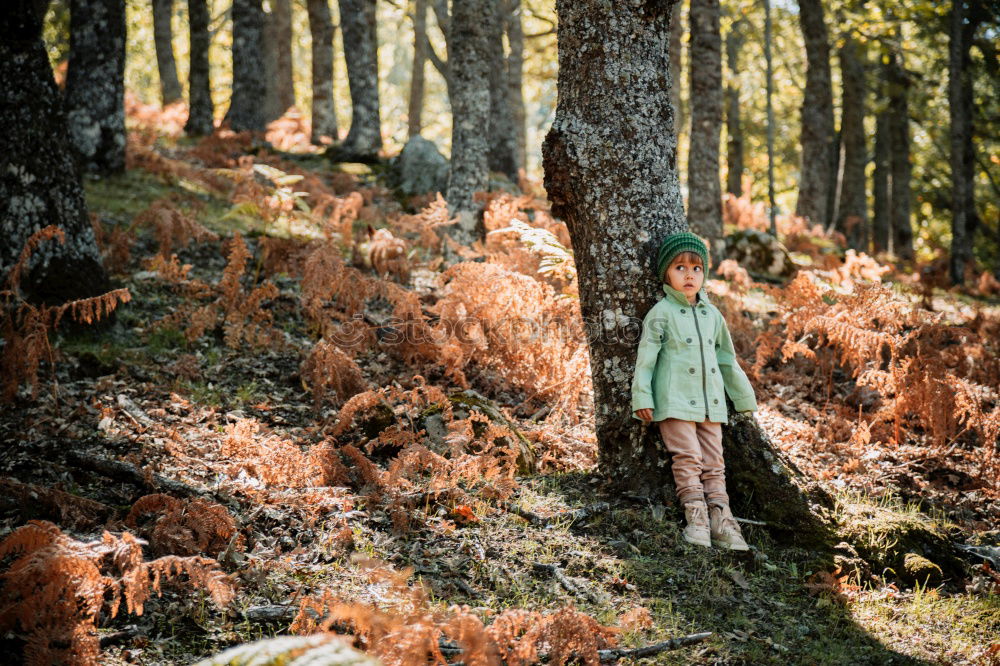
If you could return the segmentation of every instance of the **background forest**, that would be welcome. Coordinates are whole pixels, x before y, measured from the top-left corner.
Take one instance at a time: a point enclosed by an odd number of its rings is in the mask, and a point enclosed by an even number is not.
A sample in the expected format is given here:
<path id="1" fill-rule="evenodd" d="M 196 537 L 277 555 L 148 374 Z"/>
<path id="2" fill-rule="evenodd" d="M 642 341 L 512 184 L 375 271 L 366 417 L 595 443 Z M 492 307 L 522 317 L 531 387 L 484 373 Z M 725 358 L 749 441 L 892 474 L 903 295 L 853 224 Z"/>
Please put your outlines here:
<path id="1" fill-rule="evenodd" d="M 0 654 L 28 664 L 453 664 L 1000 664 L 1000 98 L 999 13 L 988 1 L 743 0 L 630 3 L 518 0 L 12 0 L 0 18 L 0 118 L 9 129 L 0 140 L 0 442 Z M 606 236 L 644 239 L 686 224 L 709 241 L 715 257 L 706 290 L 725 316 L 761 409 L 727 426 L 727 476 L 750 551 L 696 550 L 680 538 L 681 512 L 671 489 L 638 482 L 661 458 L 629 463 L 628 443 L 653 441 L 614 396 L 632 379 L 633 339 L 622 371 L 592 327 L 631 329 L 659 294 L 637 240 L 624 275 L 643 274 L 596 306 L 592 287 Z M 567 98 L 595 126 L 616 115 L 634 80 L 611 86 L 610 113 L 565 75 L 588 75 L 587 49 L 599 44 L 625 64 L 651 57 L 662 98 L 652 137 L 607 133 L 607 154 L 633 143 L 650 157 L 650 175 L 680 180 L 673 208 L 630 221 L 611 191 L 589 219 L 567 199 L 554 133 L 566 137 Z M 613 191 L 634 164 L 595 177 Z M 601 29 L 581 38 L 580 15 Z"/>

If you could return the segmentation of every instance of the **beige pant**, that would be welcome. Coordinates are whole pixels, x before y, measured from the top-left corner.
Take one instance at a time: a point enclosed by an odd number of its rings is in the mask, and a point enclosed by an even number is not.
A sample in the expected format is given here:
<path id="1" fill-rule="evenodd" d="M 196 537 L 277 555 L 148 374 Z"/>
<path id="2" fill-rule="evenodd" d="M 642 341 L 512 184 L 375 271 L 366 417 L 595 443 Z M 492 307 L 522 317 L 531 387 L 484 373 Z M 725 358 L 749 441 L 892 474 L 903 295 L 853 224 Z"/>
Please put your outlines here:
<path id="1" fill-rule="evenodd" d="M 721 424 L 708 421 L 700 423 L 675 419 L 666 419 L 658 422 L 661 437 L 672 456 L 672 468 L 678 497 L 682 503 L 703 499 L 709 503 L 728 504 L 729 500 L 726 490 Z"/>

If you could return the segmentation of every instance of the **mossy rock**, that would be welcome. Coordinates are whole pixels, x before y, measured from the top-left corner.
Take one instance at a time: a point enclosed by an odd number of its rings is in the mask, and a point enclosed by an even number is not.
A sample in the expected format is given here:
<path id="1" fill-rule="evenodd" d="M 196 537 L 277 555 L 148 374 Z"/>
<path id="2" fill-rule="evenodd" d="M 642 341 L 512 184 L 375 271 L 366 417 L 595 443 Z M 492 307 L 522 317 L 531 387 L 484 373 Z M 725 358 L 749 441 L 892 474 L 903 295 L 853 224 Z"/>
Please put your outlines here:
<path id="1" fill-rule="evenodd" d="M 922 583 L 934 572 L 937 581 L 962 578 L 964 574 L 962 562 L 956 556 L 951 542 L 948 538 L 945 524 L 931 518 L 912 507 L 881 503 L 876 504 L 859 501 L 840 501 L 838 507 L 840 536 L 854 546 L 861 557 L 871 564 L 872 572 L 876 574 L 891 574 L 902 582 L 912 583 L 918 580 Z M 907 559 L 911 561 L 912 571 L 907 566 Z"/>
<path id="2" fill-rule="evenodd" d="M 943 578 L 943 573 L 940 567 L 928 559 L 916 553 L 906 553 L 904 556 L 904 570 L 900 576 L 907 582 L 927 586 L 935 587 L 941 583 Z"/>
<path id="3" fill-rule="evenodd" d="M 477 410 L 484 414 L 492 421 L 505 426 L 511 430 L 517 438 L 517 442 L 519 449 L 518 466 L 521 473 L 530 473 L 534 469 L 537 459 L 531 442 L 523 435 L 514 422 L 507 418 L 494 403 L 484 396 L 472 390 L 466 390 L 449 395 L 449 400 L 455 405 L 459 405 L 470 411 Z M 486 431 L 483 424 L 473 422 L 473 431 L 476 436 L 480 436 Z"/>

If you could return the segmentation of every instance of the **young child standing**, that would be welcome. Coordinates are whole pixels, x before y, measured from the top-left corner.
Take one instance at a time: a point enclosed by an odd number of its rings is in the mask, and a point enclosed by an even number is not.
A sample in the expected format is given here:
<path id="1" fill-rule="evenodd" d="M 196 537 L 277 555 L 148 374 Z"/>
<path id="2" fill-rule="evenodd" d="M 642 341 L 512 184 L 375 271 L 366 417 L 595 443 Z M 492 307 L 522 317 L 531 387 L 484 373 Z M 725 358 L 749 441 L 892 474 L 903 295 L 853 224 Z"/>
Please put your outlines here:
<path id="1" fill-rule="evenodd" d="M 666 295 L 653 306 L 644 318 L 632 387 L 632 409 L 635 417 L 645 422 L 656 422 L 663 441 L 672 456 L 672 468 L 678 496 L 684 508 L 687 523 L 682 538 L 691 543 L 704 546 L 714 545 L 734 550 L 748 550 L 741 531 L 730 510 L 725 481 L 721 424 L 727 422 L 726 393 L 731 398 L 737 412 L 751 412 L 757 409 L 753 388 L 737 361 L 729 330 L 719 310 L 709 302 L 702 288 L 708 263 L 708 251 L 702 240 L 693 233 L 683 232 L 669 235 L 659 248 L 657 268 Z"/>

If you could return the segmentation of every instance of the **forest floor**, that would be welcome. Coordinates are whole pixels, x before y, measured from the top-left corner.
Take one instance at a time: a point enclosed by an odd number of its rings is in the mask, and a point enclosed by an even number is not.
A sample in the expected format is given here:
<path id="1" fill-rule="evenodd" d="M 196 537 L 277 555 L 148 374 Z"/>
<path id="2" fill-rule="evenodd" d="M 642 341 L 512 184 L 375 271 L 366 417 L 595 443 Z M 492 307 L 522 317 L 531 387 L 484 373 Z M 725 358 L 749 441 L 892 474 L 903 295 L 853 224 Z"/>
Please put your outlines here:
<path id="1" fill-rule="evenodd" d="M 222 609 L 199 584 L 167 584 L 137 613 L 100 614 L 101 664 L 188 664 L 236 644 L 286 633 L 304 603 L 318 610 L 298 618 L 300 632 L 329 612 L 368 650 L 390 663 L 427 663 L 431 657 L 419 640 L 464 612 L 487 625 L 519 608 L 540 613 L 535 622 L 569 606 L 613 630 L 598 630 L 572 615 L 593 647 L 638 647 L 697 632 L 712 632 L 708 640 L 637 661 L 667 664 L 996 664 L 1000 657 L 1000 530 L 997 479 L 977 473 L 977 440 L 964 430 L 942 446 L 911 421 L 906 440 L 883 444 L 876 423 L 857 435 L 858 408 L 845 406 L 859 389 L 851 372 L 837 364 L 773 363 L 754 372 L 761 398 L 758 420 L 784 453 L 837 499 L 830 518 L 844 542 L 818 552 L 784 544 L 763 525 L 744 523 L 750 553 L 698 548 L 680 540 L 680 511 L 657 500 L 615 494 L 596 468 L 592 396 L 585 385 L 567 413 L 536 396 L 482 356 L 495 352 L 482 343 L 459 367 L 391 346 L 389 313 L 416 301 L 432 322 L 445 315 L 433 306 L 448 295 L 438 276 L 441 257 L 410 240 L 410 273 L 380 281 L 367 263 L 366 225 L 386 227 L 429 200 L 407 200 L 388 189 L 380 173 L 354 164 L 346 171 L 315 156 L 280 163 L 285 172 L 305 172 L 315 183 L 310 195 L 293 194 L 303 182 L 262 171 L 249 199 L 204 186 L 216 177 L 196 145 L 146 133 L 144 159 L 122 176 L 86 182 L 88 205 L 100 222 L 115 279 L 132 294 L 108 326 L 70 326 L 52 336 L 59 355 L 54 371 L 44 363 L 36 395 L 27 386 L 0 409 L 0 484 L 4 485 L 0 537 L 31 520 L 49 520 L 78 542 L 98 541 L 103 529 L 142 536 L 146 557 L 202 555 L 216 559 L 235 585 L 235 597 Z M 378 282 L 393 281 L 418 299 L 368 294 L 355 312 L 376 337 L 345 360 L 314 359 L 319 375 L 308 369 L 321 326 L 303 289 L 303 249 L 324 235 L 282 246 L 282 263 L 264 238 L 289 235 L 316 210 L 315 189 L 325 186 L 344 207 L 355 191 L 363 194 L 338 245 L 345 265 Z M 906 554 L 899 542 L 915 530 L 940 536 L 951 564 L 913 576 L 884 564 Z M 959 322 L 1000 319 L 998 303 L 939 290 L 931 294 L 934 310 Z M 316 386 L 324 364 L 329 372 L 360 373 L 359 391 L 368 397 L 348 412 Z M 248 165 L 245 142 L 212 146 L 235 188 L 251 186 L 232 175 Z M 0 635 L 0 653 L 22 651 L 31 629 Z M 769 293 L 757 285 L 742 294 L 750 311 Z M 376 646 L 375 608 L 391 638 Z M 246 258 L 234 249 L 233 232 L 245 237 Z M 147 214 L 165 200 L 175 212 Z M 525 447 L 532 449 L 536 464 L 524 464 Z M 282 213 L 266 222 L 266 205 Z M 180 263 L 165 261 L 164 244 Z M 253 296 L 267 282 L 273 290 Z"/>

